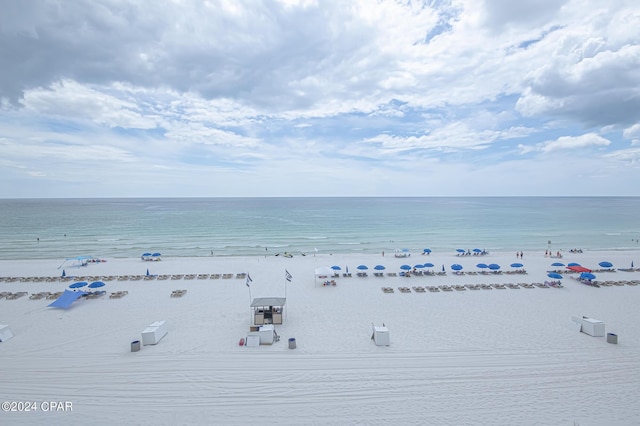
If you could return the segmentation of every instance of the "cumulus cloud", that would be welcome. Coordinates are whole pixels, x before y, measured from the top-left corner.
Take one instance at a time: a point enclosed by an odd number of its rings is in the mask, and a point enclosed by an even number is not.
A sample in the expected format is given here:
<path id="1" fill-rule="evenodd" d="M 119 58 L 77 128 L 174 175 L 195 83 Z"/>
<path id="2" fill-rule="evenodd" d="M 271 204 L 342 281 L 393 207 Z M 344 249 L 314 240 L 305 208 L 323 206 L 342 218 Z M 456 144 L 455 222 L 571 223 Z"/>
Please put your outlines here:
<path id="1" fill-rule="evenodd" d="M 298 184 L 328 185 L 318 193 L 379 191 L 370 184 L 372 175 L 393 175 L 395 183 L 424 173 L 443 182 L 453 182 L 452 172 L 473 180 L 475 171 L 509 175 L 547 152 L 566 159 L 585 151 L 614 168 L 622 158 L 634 158 L 634 149 L 640 142 L 640 61 L 640 11 L 634 0 L 620 0 L 604 6 L 596 0 L 448 0 L 327 2 L 308 0 L 166 1 L 159 8 L 156 1 L 26 0 L 3 3 L 0 19 L 0 153 L 0 182 L 30 182 L 25 175 L 42 179 L 63 173 L 74 176 L 100 169 L 102 180 L 117 195 L 129 190 L 118 173 L 158 178 L 158 170 L 166 170 L 177 188 L 193 188 L 193 195 L 215 195 L 219 189 L 188 184 L 209 175 L 230 176 L 237 170 L 235 193 L 267 195 L 277 187 L 285 193 Z M 523 163 L 509 161 L 519 149 Z M 427 173 L 413 163 L 431 165 Z M 0 184 L 0 196 L 12 190 Z"/>
<path id="2" fill-rule="evenodd" d="M 546 141 L 542 143 L 531 146 L 519 145 L 519 147 L 523 153 L 537 151 L 545 153 L 549 153 L 554 151 L 569 150 L 579 150 L 594 147 L 608 147 L 612 142 L 594 133 L 589 133 L 578 136 L 563 136 L 551 141 Z"/>

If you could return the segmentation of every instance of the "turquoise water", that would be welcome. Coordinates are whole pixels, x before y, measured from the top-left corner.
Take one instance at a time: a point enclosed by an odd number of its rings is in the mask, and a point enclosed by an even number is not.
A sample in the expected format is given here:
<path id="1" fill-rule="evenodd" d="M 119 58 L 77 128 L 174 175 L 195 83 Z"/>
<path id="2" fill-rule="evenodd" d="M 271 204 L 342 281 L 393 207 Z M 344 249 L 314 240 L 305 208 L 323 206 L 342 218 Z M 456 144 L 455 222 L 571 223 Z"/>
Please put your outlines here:
<path id="1" fill-rule="evenodd" d="M 403 248 L 421 253 L 425 247 L 437 252 L 454 252 L 456 248 L 469 249 L 478 248 L 492 251 L 545 250 L 550 240 L 552 250 L 579 248 L 585 250 L 609 249 L 620 250 L 638 249 L 640 234 L 640 198 L 634 197 L 444 197 L 440 198 L 228 198 L 174 199 L 36 199 L 0 200 L 0 259 L 64 258 L 85 255 L 100 257 L 136 257 L 148 250 L 170 256 L 200 256 L 259 255 L 288 252 L 353 253 L 378 253 Z"/>

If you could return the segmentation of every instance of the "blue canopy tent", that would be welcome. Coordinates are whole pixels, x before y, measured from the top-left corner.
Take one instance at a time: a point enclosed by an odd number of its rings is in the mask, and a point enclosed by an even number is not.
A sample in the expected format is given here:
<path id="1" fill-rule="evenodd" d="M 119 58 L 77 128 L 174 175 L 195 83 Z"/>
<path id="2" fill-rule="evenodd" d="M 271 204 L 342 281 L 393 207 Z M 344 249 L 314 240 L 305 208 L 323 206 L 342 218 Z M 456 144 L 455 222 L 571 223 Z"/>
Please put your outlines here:
<path id="1" fill-rule="evenodd" d="M 77 291 L 65 290 L 63 294 L 57 299 L 53 302 L 48 305 L 50 307 L 60 308 L 64 309 L 68 309 L 72 304 L 75 301 L 80 297 L 87 294 L 86 292 L 82 291 Z"/>

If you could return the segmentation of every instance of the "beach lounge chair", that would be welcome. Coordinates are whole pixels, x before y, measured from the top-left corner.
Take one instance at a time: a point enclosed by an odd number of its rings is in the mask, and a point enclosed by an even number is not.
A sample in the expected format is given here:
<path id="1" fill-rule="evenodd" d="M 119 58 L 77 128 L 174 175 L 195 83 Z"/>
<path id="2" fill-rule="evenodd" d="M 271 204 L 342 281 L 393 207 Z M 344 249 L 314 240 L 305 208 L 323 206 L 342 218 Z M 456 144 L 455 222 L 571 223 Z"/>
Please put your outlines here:
<path id="1" fill-rule="evenodd" d="M 390 287 L 382 287 L 382 291 L 385 293 L 394 293 L 394 289 Z"/>
<path id="2" fill-rule="evenodd" d="M 200 280 L 207 279 L 209 278 L 209 274 L 198 274 L 197 279 Z"/>
<path id="3" fill-rule="evenodd" d="M 398 287 L 398 290 L 402 293 L 411 293 L 411 289 L 408 287 Z"/>
<path id="4" fill-rule="evenodd" d="M 211 274 L 210 277 L 210 279 L 219 279 L 221 278 L 221 274 Z"/>
<path id="5" fill-rule="evenodd" d="M 186 288 L 185 290 L 175 290 L 171 293 L 170 297 L 175 297 L 173 298 L 180 297 L 184 296 L 187 292 Z"/>

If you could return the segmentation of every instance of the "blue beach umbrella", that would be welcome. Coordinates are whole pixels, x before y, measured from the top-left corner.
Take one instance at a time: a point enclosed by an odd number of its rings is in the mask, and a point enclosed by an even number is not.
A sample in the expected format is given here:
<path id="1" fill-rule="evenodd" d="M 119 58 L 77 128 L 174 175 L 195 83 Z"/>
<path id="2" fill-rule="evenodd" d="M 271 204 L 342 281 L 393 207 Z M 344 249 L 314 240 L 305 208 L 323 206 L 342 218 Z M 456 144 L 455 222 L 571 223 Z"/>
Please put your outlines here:
<path id="1" fill-rule="evenodd" d="M 430 263 L 425 263 L 423 266 L 426 268 L 433 268 L 434 266 L 434 264 Z"/>
<path id="2" fill-rule="evenodd" d="M 73 288 L 74 289 L 83 287 L 88 285 L 88 283 L 83 281 L 81 282 L 76 282 L 70 285 L 69 284 L 69 288 Z"/>
<path id="3" fill-rule="evenodd" d="M 368 267 L 365 265 L 360 265 L 356 268 L 359 270 L 368 270 Z"/>
<path id="4" fill-rule="evenodd" d="M 554 279 L 561 279 L 564 277 L 561 274 L 552 272 L 547 274 L 548 277 Z"/>
<path id="5" fill-rule="evenodd" d="M 467 251 L 463 249 L 461 249 L 460 248 L 455 250 L 459 253 L 464 253 Z"/>
<path id="6" fill-rule="evenodd" d="M 341 270 L 341 267 L 336 265 L 332 266 L 331 269 L 335 270 L 333 271 L 337 271 Z"/>
<path id="7" fill-rule="evenodd" d="M 600 262 L 599 265 L 600 266 L 604 268 L 609 268 L 613 267 L 613 265 L 612 263 L 607 261 L 602 261 L 604 262 Z"/>
<path id="8" fill-rule="evenodd" d="M 417 269 L 423 269 L 424 267 L 424 265 L 422 264 L 418 264 L 414 265 L 414 268 Z"/>
<path id="9" fill-rule="evenodd" d="M 484 269 L 488 268 L 488 265 L 484 263 L 480 263 L 476 265 L 477 268 Z"/>
<path id="10" fill-rule="evenodd" d="M 556 267 L 561 267 L 565 266 L 565 264 L 561 262 L 555 262 L 550 265 Z"/>
<path id="11" fill-rule="evenodd" d="M 482 250 L 478 248 L 474 248 L 473 251 L 475 253 L 481 253 L 482 251 Z"/>
<path id="12" fill-rule="evenodd" d="M 432 252 L 432 250 L 428 248 L 425 248 L 423 251 L 423 253 L 427 253 L 428 254 Z"/>
<path id="13" fill-rule="evenodd" d="M 452 264 L 451 267 L 452 270 L 459 271 L 463 269 L 462 265 L 458 264 Z"/>
<path id="14" fill-rule="evenodd" d="M 405 270 L 410 270 L 412 269 L 410 265 L 405 264 L 400 266 L 400 269 Z"/>
<path id="15" fill-rule="evenodd" d="M 489 263 L 488 268 L 495 271 L 500 269 L 500 265 L 496 264 L 490 264 Z"/>
<path id="16" fill-rule="evenodd" d="M 596 277 L 594 274 L 586 272 L 584 272 L 580 274 L 580 279 L 592 280 L 596 278 Z"/>
<path id="17" fill-rule="evenodd" d="M 373 268 L 376 270 L 381 271 L 386 269 L 385 266 L 381 265 L 377 265 Z"/>
<path id="18" fill-rule="evenodd" d="M 89 288 L 97 288 L 105 286 L 105 283 L 101 281 L 95 281 L 88 285 Z"/>
<path id="19" fill-rule="evenodd" d="M 514 268 L 519 268 L 523 267 L 523 264 L 519 263 L 512 263 L 510 266 Z"/>
<path id="20" fill-rule="evenodd" d="M 568 267 L 573 266 L 582 266 L 579 263 L 573 262 L 572 263 L 568 263 L 567 265 Z"/>

